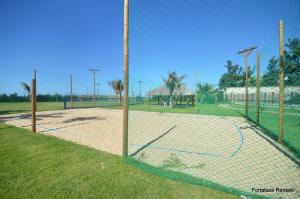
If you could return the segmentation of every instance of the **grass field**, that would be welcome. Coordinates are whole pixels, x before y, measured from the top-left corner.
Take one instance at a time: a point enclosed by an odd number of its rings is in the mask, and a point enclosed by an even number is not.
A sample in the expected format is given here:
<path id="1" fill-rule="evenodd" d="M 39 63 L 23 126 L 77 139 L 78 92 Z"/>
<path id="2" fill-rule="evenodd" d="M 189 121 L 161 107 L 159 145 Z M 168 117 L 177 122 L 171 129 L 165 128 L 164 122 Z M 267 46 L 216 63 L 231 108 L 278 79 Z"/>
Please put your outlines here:
<path id="1" fill-rule="evenodd" d="M 170 109 L 169 106 L 164 106 L 153 104 L 150 107 L 150 111 L 159 112 L 181 113 L 198 114 L 209 115 L 228 116 L 241 116 L 240 113 L 232 109 L 226 109 L 219 106 L 219 104 L 202 104 L 198 106 L 198 112 L 194 106 L 188 106 L 180 108 L 176 108 Z M 139 104 L 135 105 L 129 106 L 129 110 L 137 110 L 148 111 L 148 105 L 146 104 Z"/>
<path id="2" fill-rule="evenodd" d="M 152 103 L 150 107 L 150 111 L 159 112 L 184 113 L 202 114 L 207 115 L 230 116 L 244 116 L 244 105 L 240 104 L 230 104 L 228 108 L 223 107 L 219 104 L 199 104 L 198 111 L 196 110 L 194 106 L 189 106 L 178 108 L 170 109 L 167 105 L 166 107 Z M 300 157 L 300 110 L 292 109 L 286 109 L 284 117 L 284 141 L 286 145 L 290 148 Z M 277 140 L 278 128 L 277 124 L 278 118 L 278 108 L 274 107 L 270 107 L 264 106 L 260 118 L 260 124 L 267 134 Z M 30 111 L 30 105 L 28 102 L 18 103 L 14 103 L 9 102 L 5 103 L 0 103 L 0 114 L 6 114 L 26 112 Z M 38 111 L 55 110 L 63 109 L 63 102 L 39 102 L 37 105 Z M 143 104 L 130 105 L 129 108 L 131 110 L 137 110 L 148 111 L 149 109 L 148 103 L 141 103 Z M 255 106 L 251 105 L 249 107 L 249 118 L 256 122 L 255 110 Z M 73 106 L 92 106 L 94 102 L 76 102 Z M 119 106 L 106 107 L 109 108 L 115 108 L 119 109 L 123 107 Z"/>
<path id="3" fill-rule="evenodd" d="M 285 109 L 284 120 L 284 134 L 283 139 L 286 145 L 290 148 L 300 156 L 300 110 L 298 109 L 293 109 L 287 108 Z M 264 107 L 260 114 L 260 125 L 265 131 L 265 132 L 276 140 L 278 139 L 277 134 L 278 136 L 278 108 L 274 107 Z M 249 115 L 248 115 L 251 120 L 256 121 L 256 109 L 254 105 L 250 105 L 249 108 Z M 244 114 L 244 106 L 242 105 L 233 105 L 233 109 L 234 108 L 242 114 Z"/>
<path id="4" fill-rule="evenodd" d="M 31 104 L 28 102 L 0 102 L 0 115 L 7 114 L 12 114 L 19 113 L 30 112 L 31 110 Z M 39 111 L 58 110 L 63 109 L 64 107 L 62 102 L 38 102 L 37 105 L 37 110 Z"/>
<path id="5" fill-rule="evenodd" d="M 27 130 L 10 126 L 0 123 L 0 185 L 0 198 L 218 198 L 222 199 L 237 198 L 239 197 L 204 187 L 192 185 L 170 180 L 148 174 L 127 164 L 125 160 L 119 156 L 112 155 L 83 146 L 51 137 L 38 134 L 34 134 Z"/>
<path id="6" fill-rule="evenodd" d="M 213 104 L 200 105 L 198 110 L 198 114 L 216 115 L 225 116 L 240 116 L 240 113 L 238 111 L 231 109 L 226 109 L 222 108 L 217 105 Z M 0 102 L 0 115 L 7 114 L 21 113 L 26 112 L 30 112 L 31 106 L 28 102 Z M 150 111 L 158 112 L 189 113 L 197 113 L 197 112 L 194 106 L 189 106 L 182 108 L 178 108 L 170 109 L 167 105 L 166 107 L 154 104 L 151 104 Z M 37 111 L 60 110 L 64 109 L 63 102 L 37 102 Z M 141 103 L 143 104 L 130 105 L 129 108 L 131 110 L 137 110 L 148 111 L 148 103 Z M 94 102 L 74 102 L 74 107 L 89 107 L 93 106 Z M 123 106 L 112 106 L 106 108 L 115 108 L 119 109 Z"/>

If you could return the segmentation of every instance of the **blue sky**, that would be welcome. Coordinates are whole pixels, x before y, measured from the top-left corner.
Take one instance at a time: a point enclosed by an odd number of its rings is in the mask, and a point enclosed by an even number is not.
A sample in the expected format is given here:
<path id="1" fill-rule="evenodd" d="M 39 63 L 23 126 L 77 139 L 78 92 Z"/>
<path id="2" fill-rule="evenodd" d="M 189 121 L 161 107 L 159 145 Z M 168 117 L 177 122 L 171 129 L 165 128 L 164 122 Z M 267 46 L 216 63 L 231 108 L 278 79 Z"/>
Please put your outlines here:
<path id="1" fill-rule="evenodd" d="M 262 71 L 265 70 L 268 59 L 272 56 L 278 54 L 278 20 L 283 19 L 285 27 L 285 39 L 293 37 L 300 37 L 300 0 L 252 0 L 248 1 L 234 0 L 131 0 L 130 9 L 129 57 L 130 65 L 130 93 L 138 91 L 138 81 L 142 80 L 143 94 L 148 90 L 162 84 L 162 76 L 166 76 L 167 72 L 176 70 L 180 75 L 186 75 L 185 83 L 190 89 L 194 88 L 196 75 L 201 82 L 217 83 L 219 78 L 225 71 L 224 67 L 226 60 L 230 59 L 243 66 L 244 62 L 243 57 L 237 54 L 238 50 L 254 45 L 260 47 Z M 10 93 L 15 92 L 23 94 L 19 81 L 30 82 L 33 68 L 36 64 L 38 79 L 38 93 L 52 93 L 56 92 L 64 94 L 69 93 L 69 75 L 73 73 L 74 83 L 74 93 L 92 93 L 92 76 L 88 68 L 95 67 L 101 70 L 97 74 L 97 81 L 100 85 L 100 93 L 108 93 L 107 81 L 123 77 L 123 0 L 54 0 L 50 1 L 42 0 L 0 0 L 0 93 Z M 249 65 L 255 64 L 256 51 L 250 56 Z"/>

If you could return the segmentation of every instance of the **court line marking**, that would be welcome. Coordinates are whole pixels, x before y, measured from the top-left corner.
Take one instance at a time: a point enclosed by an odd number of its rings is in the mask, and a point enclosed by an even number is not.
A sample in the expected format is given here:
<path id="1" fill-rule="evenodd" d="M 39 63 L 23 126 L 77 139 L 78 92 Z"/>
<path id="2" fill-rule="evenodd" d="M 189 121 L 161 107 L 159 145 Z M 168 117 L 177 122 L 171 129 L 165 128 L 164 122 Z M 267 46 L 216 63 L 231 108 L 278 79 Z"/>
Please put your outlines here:
<path id="1" fill-rule="evenodd" d="M 240 135 L 240 144 L 236 150 L 231 154 L 231 157 L 235 156 L 236 154 L 240 152 L 243 146 L 244 142 L 244 135 L 243 131 L 239 128 L 235 121 L 233 119 L 233 122 L 235 126 L 235 127 L 239 133 Z"/>
<path id="2" fill-rule="evenodd" d="M 224 156 L 212 153 L 206 152 L 197 152 L 193 151 L 181 150 L 172 148 L 162 147 L 154 146 L 150 146 L 146 148 L 160 149 L 161 150 L 173 151 L 183 153 L 187 153 L 200 155 L 209 156 L 224 157 Z M 142 147 L 146 145 L 138 144 L 128 144 L 131 146 L 137 146 Z"/>
<path id="3" fill-rule="evenodd" d="M 166 132 L 157 138 L 151 141 L 147 144 L 138 144 L 132 143 L 134 144 L 128 144 L 131 146 L 135 146 L 142 147 L 135 152 L 130 155 L 132 157 L 136 155 L 141 151 L 146 148 L 158 149 L 163 150 L 172 151 L 176 152 L 194 154 L 207 156 L 222 157 L 226 157 L 226 156 L 209 152 L 200 152 L 184 150 L 177 149 L 164 147 L 154 146 L 148 146 L 150 145 L 156 141 L 161 138 L 173 129 L 176 125 L 174 126 Z M 229 157 L 232 157 L 238 154 L 241 150 L 244 144 L 244 141 L 245 139 L 243 131 L 242 131 L 234 120 L 232 120 L 233 123 L 236 129 L 239 134 L 240 139 L 239 146 L 237 147 L 235 151 L 230 154 L 229 153 Z"/>
<path id="4" fill-rule="evenodd" d="M 141 151 L 147 147 L 148 147 L 152 144 L 166 135 L 176 127 L 176 125 L 175 125 L 172 127 L 164 133 L 156 138 L 152 140 L 151 141 L 144 145 L 136 151 L 130 155 L 132 157 L 136 155 Z"/>

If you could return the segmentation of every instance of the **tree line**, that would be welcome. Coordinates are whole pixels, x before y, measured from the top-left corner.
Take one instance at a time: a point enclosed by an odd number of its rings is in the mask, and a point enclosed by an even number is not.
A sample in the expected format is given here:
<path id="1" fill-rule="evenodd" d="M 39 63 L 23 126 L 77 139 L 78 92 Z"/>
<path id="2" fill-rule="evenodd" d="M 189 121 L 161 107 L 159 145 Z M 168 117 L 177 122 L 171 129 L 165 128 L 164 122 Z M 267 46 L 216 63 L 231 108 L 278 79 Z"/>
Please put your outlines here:
<path id="1" fill-rule="evenodd" d="M 24 82 L 20 82 L 20 84 L 26 94 L 27 95 L 18 95 L 17 93 L 7 94 L 3 93 L 1 94 L 0 92 L 0 102 L 30 102 L 31 100 L 31 90 L 30 86 L 26 83 Z M 70 97 L 70 95 L 63 95 L 56 93 L 54 94 L 38 94 L 36 97 L 38 102 L 63 102 L 65 97 Z M 124 84 L 122 80 L 120 79 L 116 79 L 118 80 L 113 80 L 108 82 L 108 85 L 112 87 L 114 94 L 118 95 L 119 97 L 119 101 L 121 104 L 121 99 L 124 88 Z M 80 97 L 89 97 L 91 96 L 77 95 L 73 95 L 73 98 Z"/>
<path id="2" fill-rule="evenodd" d="M 223 74 L 219 80 L 218 88 L 215 88 L 214 85 L 206 83 L 197 83 L 197 96 L 201 103 L 203 100 L 210 103 L 214 103 L 214 101 L 223 101 L 223 89 L 229 87 L 244 87 L 246 83 L 245 79 L 246 73 L 243 67 L 228 60 L 225 66 L 227 72 Z M 300 38 L 294 38 L 292 39 L 288 39 L 284 53 L 284 82 L 286 86 L 300 86 L 300 66 L 299 62 L 300 52 Z M 279 69 L 280 71 L 279 58 L 274 56 L 269 60 L 266 72 L 262 75 L 260 84 L 263 86 L 279 86 Z M 175 88 L 180 88 L 183 83 L 182 82 L 185 76 L 178 76 L 175 71 L 168 74 L 167 78 L 163 78 L 164 84 L 168 88 L 169 94 L 170 107 L 173 108 L 172 102 L 173 95 Z M 250 67 L 248 69 L 248 86 L 256 86 L 256 77 L 254 73 L 256 66 Z"/>
<path id="3" fill-rule="evenodd" d="M 8 94 L 2 93 L 4 94 L 0 94 L 0 102 L 30 102 L 30 97 L 25 95 L 22 96 L 17 94 L 18 93 Z M 38 94 L 36 97 L 38 102 L 61 102 L 63 101 L 65 96 L 60 94 Z"/>
<path id="4" fill-rule="evenodd" d="M 287 86 L 300 86 L 300 62 L 299 64 L 300 56 L 300 38 L 292 38 L 294 39 L 289 39 L 286 45 L 286 49 L 284 52 L 284 84 Z M 219 81 L 219 88 L 223 89 L 229 87 L 241 87 L 245 86 L 245 71 L 242 66 L 235 64 L 230 60 L 228 60 L 225 66 L 227 72 L 222 75 Z M 269 59 L 266 72 L 262 75 L 260 84 L 263 86 L 279 86 L 279 71 L 280 67 L 279 58 L 274 56 Z M 254 73 L 256 68 L 255 64 L 253 67 L 249 66 L 249 75 L 248 86 L 256 86 L 256 77 Z"/>
<path id="5" fill-rule="evenodd" d="M 221 90 L 228 87 L 241 87 L 245 86 L 245 72 L 244 67 L 234 63 L 229 59 L 224 67 L 228 70 L 221 77 L 218 84 L 219 88 L 214 88 L 213 85 L 206 83 L 197 85 L 197 94 L 200 99 L 204 97 L 208 98 L 208 94 L 209 92 L 212 96 L 219 93 L 218 98 L 222 98 Z M 300 38 L 294 38 L 292 39 L 288 39 L 284 53 L 284 73 L 285 77 L 284 82 L 286 86 L 300 86 L 300 65 L 299 61 L 300 53 Z M 279 82 L 279 58 L 274 56 L 269 60 L 266 72 L 262 75 L 260 84 L 263 86 L 278 86 Z M 170 108 L 174 106 L 173 102 L 174 94 L 174 90 L 181 87 L 183 84 L 183 80 L 186 76 L 178 76 L 175 71 L 169 73 L 167 77 L 163 79 L 164 84 L 167 88 L 169 92 L 169 102 Z M 28 96 L 19 96 L 15 93 L 10 95 L 4 94 L 0 94 L 0 102 L 7 102 L 11 101 L 20 102 L 30 101 L 30 86 L 21 81 L 21 85 Z M 119 99 L 121 103 L 122 94 L 124 89 L 124 82 L 120 79 L 108 81 L 108 85 L 112 88 L 114 93 L 119 96 Z M 52 94 L 39 94 L 37 97 L 37 101 L 45 102 L 62 101 L 65 96 L 58 94 L 50 95 Z M 256 66 L 254 65 L 253 67 L 249 66 L 248 75 L 248 86 L 256 86 L 256 81 L 255 70 Z M 214 97 L 210 100 L 214 101 Z"/>

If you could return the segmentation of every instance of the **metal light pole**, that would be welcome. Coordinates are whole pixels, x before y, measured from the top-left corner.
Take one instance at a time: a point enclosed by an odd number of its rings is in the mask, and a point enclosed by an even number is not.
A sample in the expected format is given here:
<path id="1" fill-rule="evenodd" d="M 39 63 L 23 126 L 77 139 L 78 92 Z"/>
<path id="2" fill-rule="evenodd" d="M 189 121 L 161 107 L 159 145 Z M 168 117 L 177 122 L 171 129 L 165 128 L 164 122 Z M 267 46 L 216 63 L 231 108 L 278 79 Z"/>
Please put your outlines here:
<path id="1" fill-rule="evenodd" d="M 100 71 L 97 69 L 87 69 L 93 73 L 94 85 L 93 84 L 94 88 L 94 104 L 96 107 L 96 79 L 95 75 L 96 77 L 96 72 Z"/>
<path id="2" fill-rule="evenodd" d="M 246 72 L 245 77 L 246 75 L 245 79 L 246 83 L 245 81 L 245 91 L 246 89 L 245 98 L 245 113 L 247 117 L 248 115 L 248 57 L 254 49 L 258 48 L 255 46 L 256 47 L 252 47 L 239 51 L 238 54 L 243 54 L 245 57 L 245 71 L 246 69 L 245 74 Z"/>
<path id="3" fill-rule="evenodd" d="M 141 83 L 143 82 L 139 81 L 139 95 L 141 98 Z"/>
<path id="4" fill-rule="evenodd" d="M 99 98 L 100 96 L 100 90 L 99 92 L 100 83 L 95 84 L 97 85 L 97 94 Z"/>
<path id="5" fill-rule="evenodd" d="M 71 100 L 70 98 L 71 102 L 71 106 L 73 109 L 73 96 L 72 83 L 72 75 L 70 75 L 70 96 Z"/>

